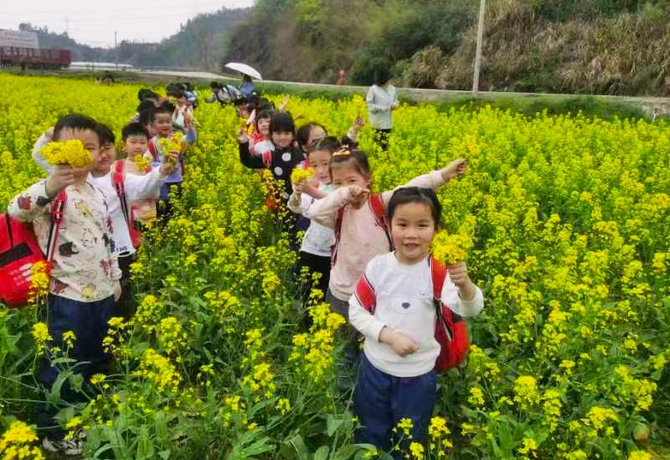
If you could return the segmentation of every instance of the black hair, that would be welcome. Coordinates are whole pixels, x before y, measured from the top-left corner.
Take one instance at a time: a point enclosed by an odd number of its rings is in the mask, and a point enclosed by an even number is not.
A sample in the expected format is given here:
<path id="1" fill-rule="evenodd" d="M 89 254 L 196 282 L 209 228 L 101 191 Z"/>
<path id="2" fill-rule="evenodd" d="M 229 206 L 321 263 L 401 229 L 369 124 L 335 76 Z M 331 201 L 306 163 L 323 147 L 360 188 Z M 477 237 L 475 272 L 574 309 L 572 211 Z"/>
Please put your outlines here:
<path id="1" fill-rule="evenodd" d="M 137 107 L 136 111 L 139 112 L 143 112 L 143 111 L 152 109 L 156 107 L 156 104 L 151 100 L 143 100 Z"/>
<path id="2" fill-rule="evenodd" d="M 167 94 L 169 97 L 173 97 L 178 99 L 184 97 L 185 97 L 185 91 L 182 89 L 178 89 L 180 90 L 176 90 L 168 91 Z"/>
<path id="3" fill-rule="evenodd" d="M 147 88 L 141 88 L 138 92 L 138 99 L 141 101 L 145 101 L 149 99 L 154 99 L 158 100 L 160 98 L 159 95 L 152 90 Z"/>
<path id="4" fill-rule="evenodd" d="M 246 75 L 243 75 L 243 81 L 246 82 L 251 82 L 252 80 L 252 78 L 248 75 L 244 74 Z"/>
<path id="5" fill-rule="evenodd" d="M 172 115 L 175 109 L 174 105 L 168 102 L 165 102 L 160 105 L 154 108 L 149 110 L 149 121 L 154 122 L 156 118 L 156 115 L 161 114 L 167 114 Z"/>
<path id="6" fill-rule="evenodd" d="M 101 144 L 114 144 L 116 139 L 115 135 L 110 127 L 104 124 L 98 123 L 96 128 L 96 132 L 97 132 L 100 139 Z"/>
<path id="7" fill-rule="evenodd" d="M 81 130 L 89 130 L 95 132 L 101 144 L 103 142 L 97 129 L 98 123 L 93 118 L 79 114 L 69 114 L 59 119 L 54 128 L 53 140 L 58 142 L 61 132 L 66 129 Z"/>
<path id="8" fill-rule="evenodd" d="M 216 81 L 212 81 L 209 86 L 210 86 L 211 89 L 222 89 L 222 84 Z"/>
<path id="9" fill-rule="evenodd" d="M 441 220 L 442 208 L 440 203 L 434 190 L 428 188 L 414 187 L 403 187 L 396 190 L 393 194 L 387 206 L 387 213 L 388 221 L 391 222 L 397 208 L 401 205 L 411 203 L 422 203 L 427 205 L 430 209 L 431 214 L 436 227 L 441 228 Z"/>
<path id="10" fill-rule="evenodd" d="M 124 142 L 131 136 L 144 136 L 149 140 L 149 133 L 146 127 L 140 122 L 131 122 L 125 126 L 122 130 L 122 138 Z"/>
<path id="11" fill-rule="evenodd" d="M 154 108 L 139 112 L 139 116 L 138 121 L 142 126 L 147 127 L 148 127 L 151 121 L 151 115 L 155 107 Z"/>
<path id="12" fill-rule="evenodd" d="M 292 116 L 288 113 L 284 112 L 276 112 L 272 114 L 270 125 L 270 133 L 281 132 L 291 132 L 295 137 L 295 123 Z"/>
<path id="13" fill-rule="evenodd" d="M 308 155 L 315 151 L 320 150 L 328 151 L 332 154 L 341 149 L 342 149 L 342 145 L 336 137 L 328 136 L 317 140 L 311 145 L 309 147 L 307 151 Z"/>
<path id="14" fill-rule="evenodd" d="M 272 111 L 276 110 L 275 104 L 267 99 L 265 98 L 259 98 L 257 102 L 257 108 L 259 111 L 264 110 L 268 110 Z"/>
<path id="15" fill-rule="evenodd" d="M 274 112 L 273 110 L 269 109 L 263 109 L 259 108 L 257 108 L 257 113 L 256 120 L 268 118 L 269 119 L 271 119 Z"/>
<path id="16" fill-rule="evenodd" d="M 310 147 L 307 143 L 308 143 L 311 132 L 313 128 L 318 127 L 322 129 L 326 133 L 326 137 L 328 135 L 327 130 L 321 124 L 314 122 L 310 122 L 301 126 L 298 130 L 296 136 L 298 143 L 303 150 L 305 150 Z"/>
<path id="17" fill-rule="evenodd" d="M 344 149 L 341 154 L 333 155 L 329 168 L 332 177 L 333 166 L 339 166 L 348 163 L 360 174 L 365 177 L 371 177 L 371 172 L 367 155 L 362 150 L 356 149 Z"/>
<path id="18" fill-rule="evenodd" d="M 391 72 L 388 67 L 378 67 L 374 72 L 374 83 L 379 86 L 381 86 L 387 83 L 391 80 L 392 76 Z"/>

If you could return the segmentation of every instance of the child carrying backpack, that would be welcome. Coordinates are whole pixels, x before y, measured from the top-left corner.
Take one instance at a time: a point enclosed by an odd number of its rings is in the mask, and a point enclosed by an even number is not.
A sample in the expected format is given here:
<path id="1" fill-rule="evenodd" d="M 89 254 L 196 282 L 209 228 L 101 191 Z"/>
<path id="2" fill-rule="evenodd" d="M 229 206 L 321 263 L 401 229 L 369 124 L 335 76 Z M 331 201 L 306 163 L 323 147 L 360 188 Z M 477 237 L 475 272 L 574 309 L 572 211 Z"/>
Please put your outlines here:
<path id="1" fill-rule="evenodd" d="M 403 439 L 401 445 L 405 450 L 410 442 L 422 442 L 425 438 L 437 395 L 436 371 L 444 371 L 463 361 L 468 346 L 466 329 L 462 317 L 474 316 L 482 310 L 484 303 L 482 291 L 469 279 L 465 262 L 460 262 L 445 269 L 430 254 L 431 242 L 440 225 L 441 206 L 433 190 L 415 187 L 400 188 L 394 193 L 388 204 L 390 232 L 395 251 L 375 257 L 368 265 L 349 302 L 349 322 L 365 337 L 363 358 L 354 396 L 354 412 L 362 424 L 356 435 L 356 443 L 372 443 L 379 449 L 388 452 L 400 441 L 393 438 L 393 429 L 403 419 L 411 419 L 413 426 L 411 439 Z"/>
<path id="2" fill-rule="evenodd" d="M 330 165 L 331 178 L 335 191 L 316 201 L 302 214 L 313 221 L 335 230 L 336 241 L 333 251 L 332 266 L 328 292 L 326 298 L 334 312 L 348 316 L 349 299 L 354 292 L 356 284 L 364 272 L 366 266 L 375 256 L 389 252 L 391 248 L 391 240 L 386 230 L 384 209 L 394 191 L 389 191 L 378 194 L 370 194 L 371 172 L 366 154 L 360 150 L 346 148 L 334 153 Z M 441 170 L 419 176 L 409 182 L 406 186 L 417 186 L 435 189 L 464 174 L 466 167 L 465 159 L 457 159 Z"/>

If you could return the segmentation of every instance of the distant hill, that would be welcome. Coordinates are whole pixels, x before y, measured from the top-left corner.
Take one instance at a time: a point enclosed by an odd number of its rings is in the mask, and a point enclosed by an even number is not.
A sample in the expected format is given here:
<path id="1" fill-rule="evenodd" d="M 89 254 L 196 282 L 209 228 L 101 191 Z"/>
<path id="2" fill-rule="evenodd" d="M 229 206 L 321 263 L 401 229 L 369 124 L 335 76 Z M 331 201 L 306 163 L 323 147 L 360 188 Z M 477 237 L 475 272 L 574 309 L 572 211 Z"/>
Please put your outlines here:
<path id="1" fill-rule="evenodd" d="M 257 68 L 266 78 L 278 80 L 335 83 L 340 69 L 346 70 L 348 83 L 367 85 L 390 69 L 396 85 L 439 89 L 471 89 L 480 1 L 469 0 L 255 0 L 252 12 L 231 31 L 227 60 L 241 60 Z M 500 0 L 487 2 L 480 79 L 481 90 L 653 96 L 670 96 L 670 0 Z"/>
<path id="2" fill-rule="evenodd" d="M 201 14 L 186 22 L 178 33 L 157 43 L 142 43 L 123 41 L 119 44 L 118 49 L 111 49 L 92 47 L 77 42 L 66 33 L 52 33 L 45 27 L 36 27 L 29 23 L 20 23 L 19 30 L 32 31 L 38 34 L 41 48 L 63 48 L 72 50 L 74 61 L 83 61 L 114 62 L 118 50 L 119 63 L 129 64 L 140 67 L 175 67 L 208 70 L 218 70 L 221 66 L 221 61 L 226 54 L 228 41 L 227 33 L 233 25 L 242 20 L 248 15 L 251 9 L 222 9 L 214 13 Z"/>

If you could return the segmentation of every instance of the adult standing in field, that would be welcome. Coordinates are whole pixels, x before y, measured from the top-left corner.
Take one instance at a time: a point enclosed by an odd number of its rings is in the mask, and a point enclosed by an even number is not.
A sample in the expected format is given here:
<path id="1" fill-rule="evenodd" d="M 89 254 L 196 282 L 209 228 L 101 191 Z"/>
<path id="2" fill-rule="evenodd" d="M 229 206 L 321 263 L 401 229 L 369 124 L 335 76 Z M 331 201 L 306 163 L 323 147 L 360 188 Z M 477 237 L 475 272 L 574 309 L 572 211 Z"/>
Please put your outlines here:
<path id="1" fill-rule="evenodd" d="M 385 152 L 388 149 L 389 137 L 392 131 L 392 111 L 399 107 L 395 86 L 390 84 L 391 74 L 388 68 L 381 68 L 375 72 L 375 83 L 369 90 L 366 97 L 366 102 L 369 115 L 370 125 L 375 129 L 377 142 Z"/>
<path id="2" fill-rule="evenodd" d="M 243 77 L 242 83 L 240 87 L 241 96 L 246 99 L 256 92 L 256 89 L 251 77 L 245 74 Z"/>

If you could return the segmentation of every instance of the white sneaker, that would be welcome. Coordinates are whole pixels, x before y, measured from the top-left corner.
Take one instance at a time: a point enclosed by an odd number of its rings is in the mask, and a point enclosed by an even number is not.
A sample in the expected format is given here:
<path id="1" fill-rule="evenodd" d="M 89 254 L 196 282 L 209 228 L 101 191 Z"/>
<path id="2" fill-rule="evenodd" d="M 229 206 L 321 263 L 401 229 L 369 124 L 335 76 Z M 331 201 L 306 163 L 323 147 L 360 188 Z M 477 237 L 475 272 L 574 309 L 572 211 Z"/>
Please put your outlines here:
<path id="1" fill-rule="evenodd" d="M 42 448 L 47 451 L 51 453 L 60 453 L 65 455 L 70 456 L 80 455 L 83 449 L 83 442 L 80 440 L 51 440 L 45 436 L 42 443 Z"/>

